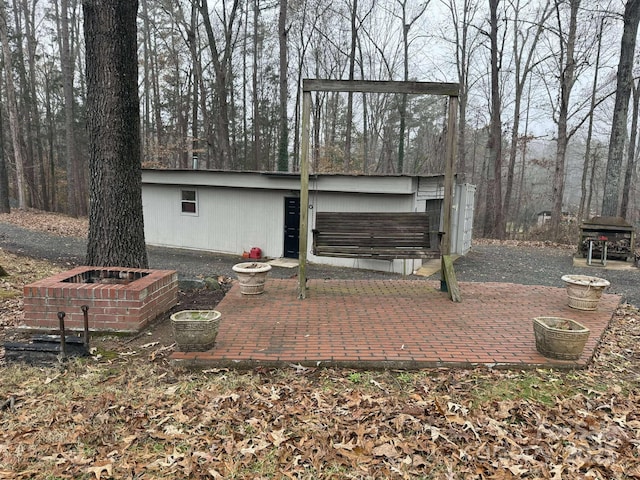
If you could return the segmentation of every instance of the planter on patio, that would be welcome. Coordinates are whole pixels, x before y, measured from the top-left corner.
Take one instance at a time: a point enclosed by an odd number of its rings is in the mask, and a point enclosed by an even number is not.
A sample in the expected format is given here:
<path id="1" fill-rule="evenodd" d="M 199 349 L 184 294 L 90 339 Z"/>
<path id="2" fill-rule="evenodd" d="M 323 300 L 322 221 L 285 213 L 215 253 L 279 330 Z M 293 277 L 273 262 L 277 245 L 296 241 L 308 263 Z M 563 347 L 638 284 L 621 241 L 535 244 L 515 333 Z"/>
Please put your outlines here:
<path id="1" fill-rule="evenodd" d="M 268 264 L 259 262 L 244 262 L 234 265 L 232 268 L 237 274 L 240 286 L 241 293 L 245 295 L 250 295 L 263 294 L 267 276 L 272 267 Z"/>
<path id="2" fill-rule="evenodd" d="M 214 345 L 218 330 L 221 313 L 215 310 L 185 310 L 172 314 L 170 318 L 175 339 L 179 350 L 184 352 L 195 351 L 205 351 L 211 349 Z"/>
<path id="3" fill-rule="evenodd" d="M 602 278 L 584 275 L 565 275 L 560 278 L 565 282 L 567 289 L 569 307 L 581 310 L 596 310 L 600 299 L 605 288 L 609 286 L 610 282 Z"/>
<path id="4" fill-rule="evenodd" d="M 563 360 L 576 360 L 580 358 L 587 340 L 591 331 L 581 324 L 573 320 L 559 317 L 537 317 L 533 319 L 533 324 L 536 346 L 537 351 L 546 357 Z"/>

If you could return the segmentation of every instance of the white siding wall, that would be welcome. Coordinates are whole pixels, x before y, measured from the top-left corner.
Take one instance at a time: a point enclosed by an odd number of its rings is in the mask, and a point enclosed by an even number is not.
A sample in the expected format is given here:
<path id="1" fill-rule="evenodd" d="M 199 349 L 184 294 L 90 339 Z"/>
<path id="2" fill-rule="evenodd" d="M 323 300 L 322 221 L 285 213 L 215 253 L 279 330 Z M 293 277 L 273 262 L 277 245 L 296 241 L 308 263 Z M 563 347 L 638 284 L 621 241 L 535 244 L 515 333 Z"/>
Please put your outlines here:
<path id="1" fill-rule="evenodd" d="M 145 185 L 143 192 L 143 204 L 145 219 L 145 236 L 148 244 L 153 245 L 211 251 L 234 254 L 241 254 L 253 247 L 260 247 L 265 255 L 271 257 L 280 257 L 283 251 L 284 192 L 277 191 L 208 187 L 187 187 L 163 185 Z M 181 188 L 196 189 L 198 193 L 198 216 L 181 213 Z"/>
<path id="2" fill-rule="evenodd" d="M 431 200 L 444 198 L 444 189 L 443 178 L 435 177 L 419 177 L 418 186 L 416 195 L 418 199 Z"/>
<path id="3" fill-rule="evenodd" d="M 143 204 L 145 220 L 145 233 L 147 244 L 154 245 L 235 254 L 239 255 L 253 247 L 260 247 L 266 257 L 279 257 L 283 256 L 284 230 L 284 197 L 295 196 L 295 191 L 299 186 L 299 179 L 255 174 L 229 174 L 220 179 L 212 171 L 201 177 L 201 172 L 152 172 L 147 172 L 143 186 Z M 310 262 L 411 274 L 421 266 L 421 260 L 399 260 L 391 261 L 318 257 L 311 254 L 313 229 L 316 211 L 374 212 L 390 212 L 425 211 L 428 201 L 441 199 L 443 195 L 442 179 L 426 177 L 415 179 L 397 177 L 379 178 L 330 176 L 311 180 L 309 195 L 308 258 Z M 455 253 L 464 254 L 470 249 L 475 188 L 472 184 L 456 187 L 452 248 Z M 181 189 L 195 189 L 198 193 L 198 215 L 182 214 L 181 209 Z M 361 193 L 368 190 L 378 193 Z M 199 185 L 197 180 L 208 185 Z"/>

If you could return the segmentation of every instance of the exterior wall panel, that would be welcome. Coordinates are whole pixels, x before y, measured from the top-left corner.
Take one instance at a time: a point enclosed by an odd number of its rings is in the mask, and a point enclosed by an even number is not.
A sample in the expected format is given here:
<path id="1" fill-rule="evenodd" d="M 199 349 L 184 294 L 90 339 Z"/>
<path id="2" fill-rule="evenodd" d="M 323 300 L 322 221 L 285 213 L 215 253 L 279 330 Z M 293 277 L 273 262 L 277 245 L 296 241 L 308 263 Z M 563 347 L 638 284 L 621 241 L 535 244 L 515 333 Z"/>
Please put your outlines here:
<path id="1" fill-rule="evenodd" d="M 284 197 L 298 196 L 300 188 L 300 177 L 294 174 L 199 171 L 143 170 L 143 200 L 146 242 L 153 245 L 208 251 L 240 255 L 254 247 L 260 247 L 266 257 L 282 257 L 284 252 Z M 310 262 L 387 271 L 410 274 L 422 265 L 421 260 L 377 260 L 316 257 L 311 252 L 315 213 L 319 211 L 374 212 L 398 212 L 429 211 L 434 208 L 434 236 L 440 228 L 435 221 L 439 214 L 444 193 L 442 177 L 319 175 L 311 177 L 309 187 L 308 258 Z M 464 192 L 456 188 L 453 221 L 458 223 L 453 234 L 456 239 L 452 244 L 453 253 L 465 253 L 470 249 L 475 186 L 465 186 Z M 181 189 L 197 190 L 197 214 L 183 213 L 181 206 Z"/>
<path id="2" fill-rule="evenodd" d="M 182 214 L 180 207 L 180 193 L 182 188 L 195 188 L 191 187 L 147 185 L 143 188 L 143 205 L 145 216 L 145 235 L 147 243 L 153 245 L 220 252 L 239 255 L 253 247 L 261 248 L 264 254 L 273 257 L 281 257 L 283 246 L 283 235 L 284 215 L 283 211 L 284 193 L 276 191 L 265 191 L 245 189 L 198 187 L 198 210 L 197 215 Z"/>

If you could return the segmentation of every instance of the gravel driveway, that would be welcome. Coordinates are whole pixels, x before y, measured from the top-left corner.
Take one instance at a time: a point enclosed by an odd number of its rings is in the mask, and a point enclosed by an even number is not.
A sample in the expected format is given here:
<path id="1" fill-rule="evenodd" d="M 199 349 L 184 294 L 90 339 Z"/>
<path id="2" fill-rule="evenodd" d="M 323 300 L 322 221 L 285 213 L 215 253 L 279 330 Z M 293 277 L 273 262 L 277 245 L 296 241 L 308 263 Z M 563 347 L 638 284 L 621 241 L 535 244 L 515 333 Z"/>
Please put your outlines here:
<path id="1" fill-rule="evenodd" d="M 610 280 L 611 286 L 606 292 L 622 295 L 623 301 L 640 307 L 640 269 L 632 268 L 622 270 L 604 269 L 600 267 L 574 267 L 572 259 L 573 250 L 561 248 L 494 245 L 475 245 L 468 254 L 455 260 L 455 269 L 458 280 L 462 282 L 503 282 L 529 285 L 564 286 L 560 278 L 565 274 L 580 274 L 596 276 Z M 27 230 L 8 223 L 0 223 L 0 246 L 7 251 L 44 259 L 71 267 L 83 264 L 86 251 L 86 241 L 82 239 L 56 236 L 37 231 Z M 233 276 L 232 266 L 239 261 L 238 256 L 155 247 L 148 247 L 150 268 L 173 269 L 178 271 L 181 278 L 193 278 L 199 275 L 210 276 L 224 275 Z M 309 278 L 336 278 L 370 279 L 403 278 L 396 274 L 359 269 L 341 268 L 310 264 L 307 269 Z M 298 270 L 294 268 L 273 267 L 271 274 L 275 277 L 284 278 L 295 276 Z M 437 273 L 426 279 L 437 280 L 441 277 Z M 411 276 L 412 280 L 426 277 Z"/>

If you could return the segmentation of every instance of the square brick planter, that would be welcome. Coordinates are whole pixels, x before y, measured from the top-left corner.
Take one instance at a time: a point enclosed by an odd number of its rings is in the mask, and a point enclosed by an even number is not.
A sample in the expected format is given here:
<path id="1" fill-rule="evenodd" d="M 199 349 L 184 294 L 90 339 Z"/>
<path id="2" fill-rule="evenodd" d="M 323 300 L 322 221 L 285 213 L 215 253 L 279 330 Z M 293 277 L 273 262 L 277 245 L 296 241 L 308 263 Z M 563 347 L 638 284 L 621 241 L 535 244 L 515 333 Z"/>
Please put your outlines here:
<path id="1" fill-rule="evenodd" d="M 177 304 L 178 284 L 177 271 L 171 270 L 134 269 L 118 267 L 102 267 L 82 266 L 25 286 L 24 291 L 24 325 L 29 328 L 47 330 L 57 330 L 59 325 L 57 313 L 61 311 L 65 312 L 65 327 L 69 329 L 83 329 L 83 320 L 82 305 L 88 305 L 89 327 L 91 331 L 137 332 L 160 315 Z"/>

